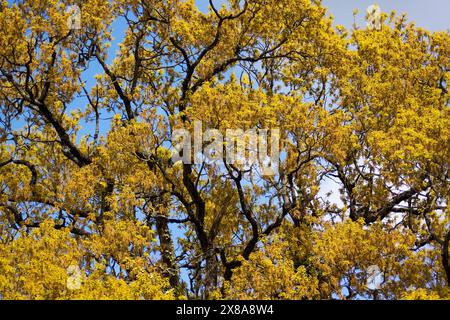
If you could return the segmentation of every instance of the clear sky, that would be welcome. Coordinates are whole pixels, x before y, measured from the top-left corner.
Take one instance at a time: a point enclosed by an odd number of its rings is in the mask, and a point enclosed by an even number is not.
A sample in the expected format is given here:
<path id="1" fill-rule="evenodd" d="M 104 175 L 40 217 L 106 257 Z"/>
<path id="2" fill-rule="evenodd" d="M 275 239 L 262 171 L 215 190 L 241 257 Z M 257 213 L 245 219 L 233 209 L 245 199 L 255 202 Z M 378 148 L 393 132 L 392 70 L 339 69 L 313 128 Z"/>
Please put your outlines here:
<path id="1" fill-rule="evenodd" d="M 353 23 L 353 9 L 359 9 L 359 13 L 357 23 L 363 26 L 366 8 L 373 4 L 378 4 L 385 13 L 394 10 L 398 13 L 407 13 L 409 19 L 415 21 L 417 25 L 433 31 L 437 31 L 450 29 L 450 0 L 380 0 L 376 1 L 372 0 L 322 0 L 324 6 L 328 7 L 330 12 L 335 18 L 336 24 L 344 25 L 349 29 Z M 196 0 L 196 3 L 202 11 L 207 11 L 209 0 Z M 227 1 L 221 0 L 213 0 L 217 6 Z"/>
<path id="2" fill-rule="evenodd" d="M 417 26 L 423 27 L 433 31 L 447 30 L 450 29 L 450 0 L 380 0 L 376 1 L 370 0 L 323 0 L 323 5 L 327 7 L 332 15 L 335 17 L 335 23 L 343 25 L 347 27 L 351 27 L 353 20 L 353 9 L 358 9 L 359 13 L 357 23 L 360 25 L 364 24 L 365 9 L 372 4 L 378 4 L 385 13 L 394 10 L 398 13 L 407 13 L 409 20 L 415 21 Z"/>

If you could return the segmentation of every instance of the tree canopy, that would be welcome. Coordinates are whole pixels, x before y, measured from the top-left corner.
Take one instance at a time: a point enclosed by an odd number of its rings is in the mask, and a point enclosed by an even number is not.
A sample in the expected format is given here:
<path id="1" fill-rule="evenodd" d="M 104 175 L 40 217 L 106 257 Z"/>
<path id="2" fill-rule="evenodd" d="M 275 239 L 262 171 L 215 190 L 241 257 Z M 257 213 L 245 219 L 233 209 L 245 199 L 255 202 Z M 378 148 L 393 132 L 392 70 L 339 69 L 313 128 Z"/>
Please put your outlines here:
<path id="1" fill-rule="evenodd" d="M 431 32 L 410 23 L 404 15 L 382 13 L 379 28 L 336 26 L 319 0 L 247 0 L 209 1 L 209 11 L 201 11 L 192 0 L 3 0 L 0 4 L 0 299 L 332 299 L 450 299 L 450 220 L 449 201 L 450 117 L 448 84 L 450 80 L 450 32 Z M 227 129 L 279 129 L 282 152 L 277 173 L 267 176 L 255 165 L 231 164 L 224 157 L 219 163 L 183 163 L 171 161 L 172 132 L 183 127 L 192 130 L 195 120 L 224 134 Z M 72 288 L 66 281 L 76 267 L 81 285 Z M 80 22 L 76 28 L 70 23 L 74 5 L 79 6 Z M 369 285 L 375 265 L 381 282 L 375 287 Z M 124 36 L 114 39 L 118 29 Z"/>

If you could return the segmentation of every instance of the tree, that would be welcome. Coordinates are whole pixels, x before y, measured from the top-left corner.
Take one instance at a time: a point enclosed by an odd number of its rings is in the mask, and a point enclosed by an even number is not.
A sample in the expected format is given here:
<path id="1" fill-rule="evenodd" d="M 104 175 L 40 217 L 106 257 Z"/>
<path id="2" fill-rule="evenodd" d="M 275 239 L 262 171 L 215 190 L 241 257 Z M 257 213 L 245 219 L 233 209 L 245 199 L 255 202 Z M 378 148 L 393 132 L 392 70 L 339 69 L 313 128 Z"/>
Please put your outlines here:
<path id="1" fill-rule="evenodd" d="M 450 124 L 449 107 L 450 36 L 448 32 L 430 32 L 409 23 L 404 16 L 382 14 L 381 29 L 335 27 L 319 0 L 230 0 L 222 7 L 210 0 L 208 12 L 199 11 L 193 0 L 137 0 L 47 1 L 2 1 L 0 10 L 0 298 L 120 298 L 127 299 L 226 298 L 301 299 L 330 298 L 443 299 L 450 298 L 450 233 L 449 194 Z M 195 164 L 172 161 L 171 146 L 176 129 L 193 130 L 197 121 L 225 136 L 227 129 L 279 130 L 283 153 L 274 175 L 265 174 L 257 164 L 232 163 L 224 156 L 213 164 L 203 159 Z M 66 281 L 72 268 L 79 268 L 81 287 L 68 289 Z M 374 265 L 383 281 L 376 289 L 367 285 Z M 80 28 L 71 27 L 73 10 L 66 9 L 75 4 L 80 8 Z M 124 29 L 116 54 L 110 48 L 115 34 Z M 324 191 L 327 185 L 341 191 L 338 201 Z M 213 141 L 204 141 L 200 146 L 206 150 Z"/>

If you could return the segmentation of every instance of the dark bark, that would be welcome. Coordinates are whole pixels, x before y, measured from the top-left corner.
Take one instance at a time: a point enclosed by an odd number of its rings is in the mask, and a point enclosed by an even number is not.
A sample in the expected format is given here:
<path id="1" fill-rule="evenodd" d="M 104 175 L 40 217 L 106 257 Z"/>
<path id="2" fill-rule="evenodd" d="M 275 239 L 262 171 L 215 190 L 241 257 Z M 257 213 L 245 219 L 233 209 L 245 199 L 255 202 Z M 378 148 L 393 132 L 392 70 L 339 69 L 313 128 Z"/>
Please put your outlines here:
<path id="1" fill-rule="evenodd" d="M 450 229 L 447 233 L 445 238 L 444 241 L 442 249 L 442 261 L 446 276 L 447 280 L 447 284 L 449 288 L 450 286 L 450 262 L 449 253 L 450 233 Z"/>
<path id="2" fill-rule="evenodd" d="M 180 283 L 178 275 L 179 271 L 176 265 L 175 260 L 175 256 L 173 244 L 168 224 L 168 220 L 164 217 L 160 216 L 155 218 L 156 222 L 156 228 L 160 244 L 161 259 L 165 267 L 164 275 L 168 277 L 170 284 L 172 288 L 178 288 Z"/>

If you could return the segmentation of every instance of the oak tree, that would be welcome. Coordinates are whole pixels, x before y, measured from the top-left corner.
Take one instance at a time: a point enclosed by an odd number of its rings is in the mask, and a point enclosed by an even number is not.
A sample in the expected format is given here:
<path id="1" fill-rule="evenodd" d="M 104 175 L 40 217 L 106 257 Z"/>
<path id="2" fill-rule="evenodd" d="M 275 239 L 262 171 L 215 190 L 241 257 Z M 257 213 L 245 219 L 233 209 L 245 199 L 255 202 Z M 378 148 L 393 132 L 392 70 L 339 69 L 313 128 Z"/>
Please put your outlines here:
<path id="1" fill-rule="evenodd" d="M 450 33 L 430 32 L 409 22 L 404 15 L 382 14 L 380 28 L 336 26 L 319 0 L 247 0 L 209 1 L 209 10 L 201 11 L 192 0 L 20 0 L 0 2 L 0 299 L 168 299 L 191 298 L 218 299 L 354 299 L 450 299 L 450 219 L 449 202 L 450 117 L 448 84 L 450 80 Z M 247 165 L 226 161 L 190 163 L 172 162 L 171 145 L 175 129 L 193 130 L 196 121 L 225 135 L 227 129 L 279 129 L 283 153 L 274 176 L 265 174 L 258 165 Z M 79 269 L 77 289 L 67 285 L 68 270 Z M 369 285 L 371 266 L 377 266 L 381 283 L 374 288 Z M 79 26 L 74 28 L 70 6 L 79 7 Z"/>

